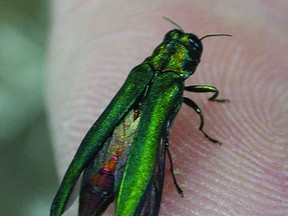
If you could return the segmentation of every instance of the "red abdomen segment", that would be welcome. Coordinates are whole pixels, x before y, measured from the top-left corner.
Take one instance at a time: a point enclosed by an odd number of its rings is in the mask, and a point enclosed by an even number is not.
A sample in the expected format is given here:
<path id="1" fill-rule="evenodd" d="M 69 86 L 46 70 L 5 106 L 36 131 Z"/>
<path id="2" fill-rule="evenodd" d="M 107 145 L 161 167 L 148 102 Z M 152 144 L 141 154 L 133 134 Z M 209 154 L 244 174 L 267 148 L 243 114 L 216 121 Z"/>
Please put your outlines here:
<path id="1" fill-rule="evenodd" d="M 104 165 L 102 169 L 93 176 L 90 179 L 82 189 L 80 196 L 79 215 L 84 216 L 89 216 L 98 215 L 105 211 L 105 210 L 114 199 L 114 192 L 115 170 L 119 156 L 123 149 L 123 145 L 116 150 L 108 161 Z"/>

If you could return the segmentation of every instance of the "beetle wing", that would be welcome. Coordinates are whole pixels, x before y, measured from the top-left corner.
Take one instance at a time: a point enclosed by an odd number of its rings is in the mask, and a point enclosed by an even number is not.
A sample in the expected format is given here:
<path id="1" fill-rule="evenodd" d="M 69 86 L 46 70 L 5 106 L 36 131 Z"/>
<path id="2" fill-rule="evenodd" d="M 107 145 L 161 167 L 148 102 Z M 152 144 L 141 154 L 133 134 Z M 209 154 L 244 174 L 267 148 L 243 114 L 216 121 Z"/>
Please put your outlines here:
<path id="1" fill-rule="evenodd" d="M 176 109 L 174 115 L 171 116 L 169 121 L 167 123 L 165 132 L 158 150 L 157 163 L 156 163 L 153 175 L 148 187 L 147 188 L 145 194 L 142 199 L 137 209 L 137 211 L 136 215 L 142 215 L 140 216 L 146 215 L 157 216 L 160 208 L 164 178 L 165 172 L 165 163 L 166 151 L 169 146 L 169 131 L 172 125 L 174 119 L 180 108 L 182 104 L 183 103 L 179 103 L 179 107 L 177 108 Z"/>
<path id="2" fill-rule="evenodd" d="M 141 200 L 137 208 L 136 214 L 134 215 L 146 215 L 157 216 L 159 211 L 163 185 L 165 170 L 165 152 L 166 147 L 164 142 L 162 140 L 158 151 L 158 153 L 157 160 L 152 178 L 146 190 L 144 195 Z"/>
<path id="3" fill-rule="evenodd" d="M 161 156 L 160 163 L 164 162 L 163 155 L 163 145 L 161 146 L 161 141 L 165 133 L 167 124 L 177 113 L 182 103 L 184 84 L 183 79 L 173 72 L 165 72 L 167 73 L 160 74 L 153 82 L 145 98 L 140 120 L 129 154 L 124 173 L 119 192 L 116 210 L 116 215 L 119 216 L 136 215 L 138 209 L 145 205 L 151 197 L 148 196 L 145 198 L 145 193 L 154 193 L 154 201 L 152 201 L 157 203 L 151 205 L 158 207 L 162 190 L 163 173 L 159 172 L 160 180 L 155 179 L 153 184 L 153 176 L 155 173 L 155 167 L 158 161 L 157 157 Z M 156 183 L 162 187 L 156 190 L 152 189 L 154 183 Z M 159 150 L 162 151 L 159 156 Z M 147 201 L 141 201 L 144 199 L 147 199 Z"/>
<path id="4" fill-rule="evenodd" d="M 88 164 L 83 173 L 82 185 L 79 202 L 79 215 L 84 216 L 101 215 L 115 198 L 117 195 L 126 162 L 129 150 L 133 140 L 134 134 L 137 128 L 139 120 L 135 115 L 135 108 L 138 102 L 136 101 L 129 113 L 121 120 L 119 124 L 114 130 L 112 136 L 108 138 L 103 146 Z"/>
<path id="5" fill-rule="evenodd" d="M 99 151 L 105 140 L 112 132 L 119 122 L 126 114 L 139 96 L 146 88 L 153 78 L 153 69 L 147 64 L 141 64 L 132 69 L 124 84 L 98 119 L 93 125 L 85 136 L 65 174 L 62 182 L 52 204 L 50 215 L 53 216 L 60 216 L 65 211 L 66 205 L 72 190 L 84 168 L 85 168 L 90 159 Z"/>

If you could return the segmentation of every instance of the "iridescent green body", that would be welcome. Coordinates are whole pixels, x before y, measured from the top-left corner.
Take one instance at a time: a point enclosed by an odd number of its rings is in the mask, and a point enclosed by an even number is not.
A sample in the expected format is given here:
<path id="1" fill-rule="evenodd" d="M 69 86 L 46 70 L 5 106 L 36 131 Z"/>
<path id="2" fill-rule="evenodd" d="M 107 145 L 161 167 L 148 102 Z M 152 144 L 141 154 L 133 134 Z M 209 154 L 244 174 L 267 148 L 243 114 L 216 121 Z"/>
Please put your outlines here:
<path id="1" fill-rule="evenodd" d="M 168 137 L 170 128 L 177 113 L 182 105 L 183 101 L 193 108 L 201 117 L 201 124 L 199 129 L 213 142 L 218 142 L 211 138 L 202 130 L 203 126 L 203 117 L 200 109 L 194 102 L 187 98 L 183 98 L 183 93 L 184 89 L 189 91 L 200 92 L 213 92 L 214 96 L 209 99 L 215 101 L 219 91 L 214 87 L 210 86 L 196 86 L 184 87 L 184 80 L 194 73 L 196 68 L 199 63 L 202 52 L 202 42 L 195 35 L 176 29 L 167 33 L 162 43 L 156 48 L 151 56 L 145 59 L 143 63 L 133 68 L 123 85 L 103 113 L 90 129 L 83 140 L 66 173 L 51 208 L 51 216 L 60 216 L 65 211 L 68 199 L 79 177 L 83 171 L 89 164 L 92 158 L 99 156 L 98 154 L 107 139 L 113 132 L 116 127 L 121 123 L 123 118 L 137 106 L 140 110 L 140 117 L 129 152 L 122 179 L 119 188 L 114 198 L 117 202 L 116 207 L 116 216 L 151 215 L 158 215 L 160 204 L 164 174 L 165 150 L 168 146 Z M 219 100 L 220 103 L 225 100 Z"/>

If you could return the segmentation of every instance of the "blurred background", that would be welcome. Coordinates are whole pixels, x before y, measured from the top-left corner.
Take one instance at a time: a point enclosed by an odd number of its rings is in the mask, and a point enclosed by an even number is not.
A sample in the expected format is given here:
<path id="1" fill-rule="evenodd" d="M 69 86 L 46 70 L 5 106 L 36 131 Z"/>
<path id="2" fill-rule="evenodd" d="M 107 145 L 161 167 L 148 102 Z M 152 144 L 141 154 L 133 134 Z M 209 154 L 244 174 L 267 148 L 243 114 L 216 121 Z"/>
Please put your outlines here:
<path id="1" fill-rule="evenodd" d="M 44 88 L 44 78 L 46 53 L 49 25 L 49 6 L 47 0 L 35 1 L 37 0 L 0 0 L 0 116 L 0 199 L 1 215 L 16 216 L 41 216 L 49 215 L 49 209 L 54 195 L 57 189 L 58 183 L 49 135 L 45 111 Z"/>

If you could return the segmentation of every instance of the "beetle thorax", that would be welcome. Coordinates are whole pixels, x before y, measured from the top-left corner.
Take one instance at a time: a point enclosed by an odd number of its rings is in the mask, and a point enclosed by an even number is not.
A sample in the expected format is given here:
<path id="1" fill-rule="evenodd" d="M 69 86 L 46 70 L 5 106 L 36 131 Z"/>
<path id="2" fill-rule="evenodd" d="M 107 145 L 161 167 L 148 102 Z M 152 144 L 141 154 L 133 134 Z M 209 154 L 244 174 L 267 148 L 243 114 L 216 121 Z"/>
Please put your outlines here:
<path id="1" fill-rule="evenodd" d="M 169 72 L 173 72 L 177 74 L 185 79 L 192 75 L 200 61 L 200 56 L 195 54 L 191 49 L 182 43 L 176 40 L 172 40 L 168 43 L 164 41 L 160 44 L 154 51 L 152 55 L 147 59 L 152 66 L 158 71 L 162 73 Z"/>

